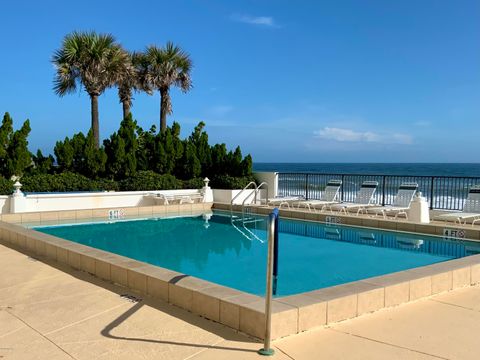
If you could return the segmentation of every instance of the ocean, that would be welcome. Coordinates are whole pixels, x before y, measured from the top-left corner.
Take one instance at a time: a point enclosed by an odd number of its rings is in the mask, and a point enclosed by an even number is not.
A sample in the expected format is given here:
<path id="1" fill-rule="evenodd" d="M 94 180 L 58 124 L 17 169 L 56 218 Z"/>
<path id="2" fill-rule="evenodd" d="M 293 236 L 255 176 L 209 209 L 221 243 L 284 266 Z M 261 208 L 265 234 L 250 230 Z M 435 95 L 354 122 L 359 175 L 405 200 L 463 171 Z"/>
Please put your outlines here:
<path id="1" fill-rule="evenodd" d="M 451 176 L 480 177 L 480 163 L 254 163 L 253 166 L 254 171 L 278 172 L 296 172 L 338 174 L 354 174 L 377 175 L 395 175 L 418 176 Z"/>

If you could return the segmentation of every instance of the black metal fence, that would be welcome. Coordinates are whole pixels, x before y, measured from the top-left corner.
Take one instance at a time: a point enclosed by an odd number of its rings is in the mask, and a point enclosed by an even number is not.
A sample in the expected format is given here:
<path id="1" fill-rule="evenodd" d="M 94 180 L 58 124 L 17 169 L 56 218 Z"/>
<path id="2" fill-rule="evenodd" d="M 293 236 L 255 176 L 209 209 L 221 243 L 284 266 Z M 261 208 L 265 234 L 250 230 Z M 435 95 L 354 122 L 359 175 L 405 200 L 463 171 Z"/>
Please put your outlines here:
<path id="1" fill-rule="evenodd" d="M 458 177 L 438 176 L 382 175 L 342 174 L 308 173 L 279 173 L 278 186 L 278 196 L 293 195 L 298 195 L 303 196 L 307 199 L 319 199 L 328 181 L 334 179 L 342 180 L 342 186 L 340 192 L 341 200 L 346 202 L 354 200 L 357 192 L 364 181 L 377 181 L 379 185 L 375 194 L 375 201 L 377 204 L 384 205 L 392 204 L 399 187 L 402 182 L 416 182 L 419 186 L 418 190 L 427 198 L 431 209 L 454 210 L 462 210 L 467 197 L 469 188 L 474 185 L 480 184 L 480 177 Z"/>

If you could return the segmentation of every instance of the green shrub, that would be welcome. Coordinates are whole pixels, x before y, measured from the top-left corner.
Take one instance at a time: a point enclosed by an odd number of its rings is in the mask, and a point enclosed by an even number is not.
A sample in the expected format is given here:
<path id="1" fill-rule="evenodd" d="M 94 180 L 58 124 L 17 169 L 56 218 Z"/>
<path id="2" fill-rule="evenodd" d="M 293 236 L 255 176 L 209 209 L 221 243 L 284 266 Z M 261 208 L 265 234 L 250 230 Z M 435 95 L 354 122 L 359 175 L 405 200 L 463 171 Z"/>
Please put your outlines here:
<path id="1" fill-rule="evenodd" d="M 60 174 L 39 174 L 22 177 L 21 181 L 23 185 L 22 187 L 22 191 L 27 192 L 59 192 L 82 191 L 95 191 L 118 190 L 118 184 L 113 181 L 105 179 L 96 180 L 92 180 L 82 175 L 68 172 L 65 172 Z"/>
<path id="2" fill-rule="evenodd" d="M 192 179 L 183 181 L 182 184 L 183 189 L 199 189 L 203 188 L 205 184 L 202 178 L 194 178 Z"/>
<path id="3" fill-rule="evenodd" d="M 13 190 L 13 181 L 0 177 L 0 195 L 8 195 L 12 194 Z"/>
<path id="4" fill-rule="evenodd" d="M 119 182 L 121 190 L 126 191 L 158 190 L 163 190 L 178 189 L 182 188 L 182 182 L 178 180 L 172 175 L 166 174 L 164 175 L 160 175 L 152 171 L 139 171 L 134 175 L 130 177 Z"/>
<path id="5" fill-rule="evenodd" d="M 221 175 L 219 176 L 214 176 L 211 180 L 210 186 L 215 189 L 242 189 L 251 181 L 255 181 L 254 176 L 234 177 L 226 175 Z"/>
<path id="6" fill-rule="evenodd" d="M 93 181 L 92 182 L 92 191 L 119 191 L 120 189 L 119 183 L 113 180 L 109 179 L 97 179 Z"/>

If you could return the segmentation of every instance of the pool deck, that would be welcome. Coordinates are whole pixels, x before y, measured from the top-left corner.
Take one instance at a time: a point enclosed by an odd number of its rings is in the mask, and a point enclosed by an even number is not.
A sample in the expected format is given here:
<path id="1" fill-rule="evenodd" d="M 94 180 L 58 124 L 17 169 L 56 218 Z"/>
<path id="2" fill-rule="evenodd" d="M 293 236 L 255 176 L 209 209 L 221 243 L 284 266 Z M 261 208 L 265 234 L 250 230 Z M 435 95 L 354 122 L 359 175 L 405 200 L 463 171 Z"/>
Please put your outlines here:
<path id="1" fill-rule="evenodd" d="M 110 284 L 92 276 L 55 262 L 39 261 L 0 244 L 0 262 L 2 269 L 0 280 L 0 359 L 220 359 L 262 359 L 256 352 L 261 344 L 220 324 L 204 319 L 164 302 L 147 298 L 129 298 L 127 289 Z M 480 285 L 459 289 L 412 302 L 274 341 L 276 359 L 478 359 L 478 334 L 480 330 Z"/>

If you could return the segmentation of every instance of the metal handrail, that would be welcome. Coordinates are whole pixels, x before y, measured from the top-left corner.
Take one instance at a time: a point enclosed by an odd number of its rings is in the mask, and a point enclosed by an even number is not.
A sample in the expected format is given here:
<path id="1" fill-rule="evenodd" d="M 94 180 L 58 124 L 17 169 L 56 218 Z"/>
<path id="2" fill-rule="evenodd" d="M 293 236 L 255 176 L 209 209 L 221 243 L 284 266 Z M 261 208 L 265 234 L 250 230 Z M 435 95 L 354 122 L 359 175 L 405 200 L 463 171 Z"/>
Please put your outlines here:
<path id="1" fill-rule="evenodd" d="M 278 210 L 276 207 L 269 216 L 268 231 L 268 253 L 267 260 L 266 283 L 265 306 L 265 327 L 264 344 L 263 348 L 258 351 L 259 354 L 269 356 L 273 355 L 274 351 L 271 347 L 271 307 L 273 292 L 274 281 L 275 281 L 274 277 L 275 251 L 275 235 L 278 230 L 276 226 L 278 218 Z"/>
<path id="2" fill-rule="evenodd" d="M 231 201 L 230 206 L 231 217 L 233 218 L 233 204 L 237 197 L 238 197 L 253 184 L 255 189 L 258 187 L 254 181 L 251 181 L 238 193 L 233 197 Z"/>
<path id="3" fill-rule="evenodd" d="M 257 201 L 257 195 L 260 190 L 264 185 L 266 189 L 266 202 L 268 202 L 268 183 L 264 181 L 265 182 L 262 182 L 258 185 L 256 190 L 255 193 L 255 197 L 254 202 L 256 205 Z"/>
<path id="4" fill-rule="evenodd" d="M 255 191 L 246 197 L 245 198 L 242 203 L 242 217 L 244 217 L 245 203 L 251 198 L 252 194 L 254 194 L 254 198 L 253 203 L 256 204 L 257 204 L 257 196 L 259 192 L 262 187 L 266 187 L 267 193 L 267 200 L 268 198 L 268 184 L 267 182 L 263 182 L 259 184 L 261 185 L 256 186 Z"/>

